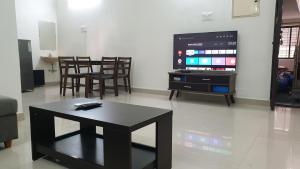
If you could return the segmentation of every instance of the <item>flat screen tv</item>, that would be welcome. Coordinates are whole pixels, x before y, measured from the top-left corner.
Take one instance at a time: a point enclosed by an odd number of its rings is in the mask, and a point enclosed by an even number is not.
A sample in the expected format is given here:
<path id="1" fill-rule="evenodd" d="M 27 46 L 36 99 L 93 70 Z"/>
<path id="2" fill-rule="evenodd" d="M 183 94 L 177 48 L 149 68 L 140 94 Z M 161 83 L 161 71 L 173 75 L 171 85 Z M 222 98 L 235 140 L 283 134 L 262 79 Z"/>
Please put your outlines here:
<path id="1" fill-rule="evenodd" d="M 202 33 L 180 34 L 174 34 L 174 52 L 173 67 L 174 69 L 191 70 L 205 70 L 228 71 L 235 71 L 237 64 L 237 44 L 238 31 L 227 31 L 225 32 L 214 32 Z"/>

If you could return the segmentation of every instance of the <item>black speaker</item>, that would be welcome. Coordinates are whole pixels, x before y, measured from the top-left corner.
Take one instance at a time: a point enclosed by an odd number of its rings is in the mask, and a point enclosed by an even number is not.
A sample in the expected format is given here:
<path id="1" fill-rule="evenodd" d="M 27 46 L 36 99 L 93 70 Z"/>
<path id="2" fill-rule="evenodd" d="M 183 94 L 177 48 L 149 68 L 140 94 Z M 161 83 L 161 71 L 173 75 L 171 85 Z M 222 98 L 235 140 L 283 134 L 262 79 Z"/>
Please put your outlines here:
<path id="1" fill-rule="evenodd" d="M 41 86 L 45 85 L 45 79 L 44 70 L 34 70 L 34 85 L 37 86 Z"/>

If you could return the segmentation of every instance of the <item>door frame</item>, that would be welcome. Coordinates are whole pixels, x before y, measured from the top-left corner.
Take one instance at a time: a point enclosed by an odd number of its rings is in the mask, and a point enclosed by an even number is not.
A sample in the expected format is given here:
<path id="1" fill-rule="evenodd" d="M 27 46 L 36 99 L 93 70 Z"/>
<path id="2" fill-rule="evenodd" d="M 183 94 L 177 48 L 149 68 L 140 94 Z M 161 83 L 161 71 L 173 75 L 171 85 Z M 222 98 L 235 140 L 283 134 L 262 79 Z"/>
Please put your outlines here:
<path id="1" fill-rule="evenodd" d="M 282 11 L 283 4 L 283 0 L 276 0 L 275 17 L 274 30 L 273 45 L 272 64 L 271 86 L 270 97 L 270 102 L 271 110 L 274 110 L 275 108 L 278 85 L 277 84 L 278 65 L 278 58 L 280 45 L 281 33 L 282 19 L 282 15 L 283 9 Z"/>

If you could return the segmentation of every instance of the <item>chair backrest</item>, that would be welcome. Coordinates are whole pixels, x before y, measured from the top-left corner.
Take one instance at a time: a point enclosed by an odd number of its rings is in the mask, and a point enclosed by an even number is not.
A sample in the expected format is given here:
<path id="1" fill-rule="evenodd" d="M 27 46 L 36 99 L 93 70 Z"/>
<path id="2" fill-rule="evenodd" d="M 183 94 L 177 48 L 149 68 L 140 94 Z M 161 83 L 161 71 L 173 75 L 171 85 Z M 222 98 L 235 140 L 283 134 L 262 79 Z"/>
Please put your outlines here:
<path id="1" fill-rule="evenodd" d="M 91 73 L 93 72 L 93 68 L 90 62 L 91 62 L 91 58 L 88 56 L 84 57 L 80 56 L 77 56 L 76 59 L 77 63 L 78 61 L 77 65 L 78 73 L 82 73 L 83 72 L 82 69 L 85 70 L 87 70 L 87 73 Z M 81 64 L 80 61 L 84 61 L 88 63 Z"/>
<path id="2" fill-rule="evenodd" d="M 111 74 L 116 75 L 117 73 L 117 57 L 102 57 L 102 62 L 100 72 L 102 74 Z"/>
<path id="3" fill-rule="evenodd" d="M 124 74 L 128 76 L 130 76 L 131 69 L 132 57 L 118 57 L 118 73 Z"/>
<path id="4" fill-rule="evenodd" d="M 75 57 L 73 56 L 59 56 L 58 58 L 59 64 L 59 68 L 61 77 L 63 74 L 64 76 L 64 72 L 66 68 L 66 63 L 65 65 L 64 61 L 75 61 Z M 75 74 L 76 72 L 77 74 L 77 68 L 76 64 L 69 64 L 68 69 L 71 70 L 73 69 Z"/>

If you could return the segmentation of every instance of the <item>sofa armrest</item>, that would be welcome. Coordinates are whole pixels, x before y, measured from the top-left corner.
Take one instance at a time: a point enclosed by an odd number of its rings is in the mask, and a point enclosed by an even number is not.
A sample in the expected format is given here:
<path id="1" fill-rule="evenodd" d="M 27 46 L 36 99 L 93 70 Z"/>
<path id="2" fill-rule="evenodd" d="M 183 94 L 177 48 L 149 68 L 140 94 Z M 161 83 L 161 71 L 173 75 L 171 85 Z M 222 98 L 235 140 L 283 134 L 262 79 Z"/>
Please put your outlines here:
<path id="1" fill-rule="evenodd" d="M 3 116 L 14 114 L 18 113 L 17 112 L 17 100 L 7 97 L 3 96 L 0 95 L 0 117 Z"/>
<path id="2" fill-rule="evenodd" d="M 0 142 L 2 142 L 12 140 L 18 138 L 18 134 L 17 119 L 17 115 L 15 114 L 13 115 L 11 115 L 0 117 Z"/>

